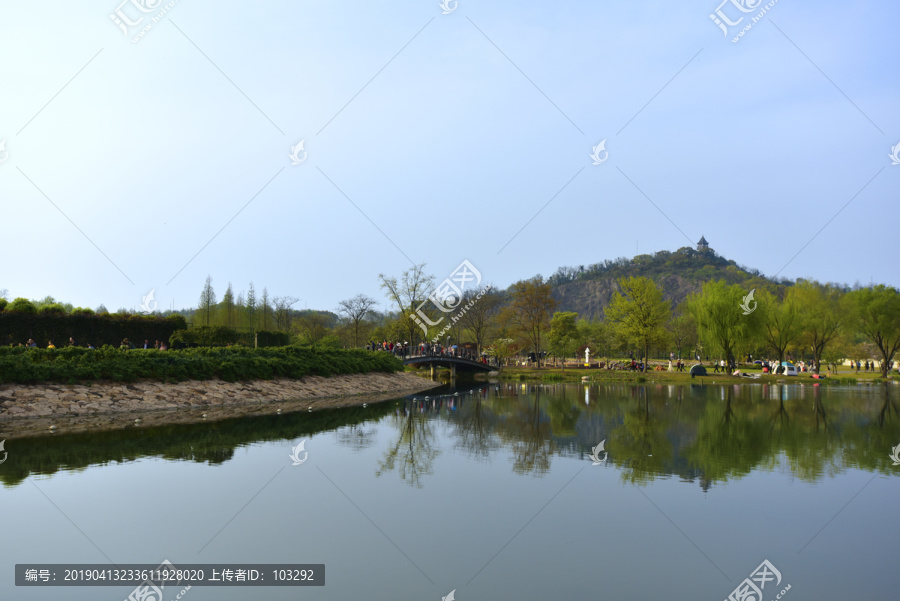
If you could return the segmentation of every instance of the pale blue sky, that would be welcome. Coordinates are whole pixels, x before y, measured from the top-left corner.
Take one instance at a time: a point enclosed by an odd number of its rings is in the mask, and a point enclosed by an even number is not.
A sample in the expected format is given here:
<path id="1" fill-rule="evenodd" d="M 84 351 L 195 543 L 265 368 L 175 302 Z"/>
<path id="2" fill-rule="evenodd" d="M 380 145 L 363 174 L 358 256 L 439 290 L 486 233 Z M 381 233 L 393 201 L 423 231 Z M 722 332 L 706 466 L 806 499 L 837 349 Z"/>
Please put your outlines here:
<path id="1" fill-rule="evenodd" d="M 778 2 L 735 44 L 709 18 L 719 2 L 460 2 L 445 16 L 436 1 L 178 2 L 135 44 L 109 18 L 121 2 L 0 2 L 0 134 L 9 156 L 0 164 L 0 210 L 5 238 L 0 283 L 12 296 L 53 297 L 78 305 L 135 308 L 152 288 L 160 308 L 194 306 L 207 273 L 220 297 L 227 284 L 301 297 L 308 307 L 334 310 L 339 300 L 364 292 L 385 302 L 376 278 L 424 261 L 439 282 L 466 258 L 499 287 L 558 268 L 693 244 L 703 234 L 719 254 L 772 276 L 900 285 L 896 217 L 900 170 L 888 156 L 900 140 L 900 81 L 896 64 L 897 2 Z M 590 149 L 606 138 L 608 161 L 593 166 Z M 305 162 L 291 166 L 290 149 L 304 139 Z M 720 9 L 733 21 L 743 14 L 730 1 Z M 133 21 L 143 14 L 129 1 L 120 10 Z"/>

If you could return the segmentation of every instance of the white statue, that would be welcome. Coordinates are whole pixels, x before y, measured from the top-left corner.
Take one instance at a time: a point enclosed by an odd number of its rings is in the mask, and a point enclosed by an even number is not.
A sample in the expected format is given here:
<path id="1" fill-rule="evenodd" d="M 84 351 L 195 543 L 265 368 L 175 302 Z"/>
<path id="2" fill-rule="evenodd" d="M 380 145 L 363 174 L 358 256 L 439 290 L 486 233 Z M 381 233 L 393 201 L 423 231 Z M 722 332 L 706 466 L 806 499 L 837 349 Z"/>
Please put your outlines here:
<path id="1" fill-rule="evenodd" d="M 590 350 L 591 349 L 587 348 L 585 350 L 585 362 L 586 364 L 590 364 Z"/>

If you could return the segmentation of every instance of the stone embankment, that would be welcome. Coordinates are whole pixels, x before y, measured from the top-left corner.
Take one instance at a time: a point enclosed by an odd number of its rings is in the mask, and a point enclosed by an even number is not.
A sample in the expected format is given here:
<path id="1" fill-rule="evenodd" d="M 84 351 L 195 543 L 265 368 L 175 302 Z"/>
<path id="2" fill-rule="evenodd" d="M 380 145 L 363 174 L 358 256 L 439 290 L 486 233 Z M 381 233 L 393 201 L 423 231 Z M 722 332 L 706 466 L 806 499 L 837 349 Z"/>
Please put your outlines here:
<path id="1" fill-rule="evenodd" d="M 58 421 L 60 426 L 93 423 L 97 421 L 127 423 L 136 420 L 158 423 L 180 422 L 179 416 L 200 419 L 211 419 L 292 411 L 344 407 L 390 399 L 430 389 L 440 384 L 409 373 L 371 373 L 322 377 L 310 376 L 301 380 L 279 379 L 244 382 L 226 382 L 219 380 L 168 383 L 145 381 L 130 383 L 99 382 L 87 385 L 42 384 L 38 385 L 0 384 L 0 434 L 16 430 L 27 421 L 31 429 L 36 425 L 52 426 Z"/>

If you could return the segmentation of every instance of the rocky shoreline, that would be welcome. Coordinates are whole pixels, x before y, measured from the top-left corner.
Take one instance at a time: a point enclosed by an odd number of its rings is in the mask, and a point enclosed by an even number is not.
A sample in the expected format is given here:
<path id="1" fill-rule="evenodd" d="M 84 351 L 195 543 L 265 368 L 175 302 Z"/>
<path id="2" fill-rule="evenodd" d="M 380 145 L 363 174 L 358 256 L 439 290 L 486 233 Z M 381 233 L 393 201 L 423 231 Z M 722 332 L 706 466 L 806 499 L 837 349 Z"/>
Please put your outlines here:
<path id="1" fill-rule="evenodd" d="M 409 373 L 370 373 L 325 377 L 310 376 L 301 380 L 279 379 L 244 382 L 226 382 L 217 380 L 170 383 L 143 381 L 132 383 L 99 382 L 88 385 L 45 384 L 37 385 L 0 384 L 0 439 L 7 435 L 20 436 L 26 432 L 54 430 L 81 431 L 100 426 L 113 427 L 132 424 L 137 420 L 145 425 L 188 422 L 284 412 L 354 406 L 398 397 L 434 388 L 440 384 Z"/>

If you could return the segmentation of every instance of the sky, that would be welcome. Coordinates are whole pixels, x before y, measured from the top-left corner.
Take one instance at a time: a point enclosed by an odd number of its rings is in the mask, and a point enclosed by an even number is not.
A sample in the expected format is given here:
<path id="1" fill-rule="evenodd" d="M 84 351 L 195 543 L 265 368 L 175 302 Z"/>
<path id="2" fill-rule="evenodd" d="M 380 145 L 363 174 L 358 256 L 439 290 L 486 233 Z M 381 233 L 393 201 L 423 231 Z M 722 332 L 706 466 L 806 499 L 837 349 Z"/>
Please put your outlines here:
<path id="1" fill-rule="evenodd" d="M 694 245 L 703 234 L 720 255 L 770 276 L 900 286 L 896 217 L 900 167 L 900 110 L 896 33 L 900 4 L 892 0 L 812 3 L 748 0 L 665 2 L 408 1 L 372 2 L 325 0 L 242 2 L 3 0 L 0 7 L 0 214 L 3 236 L 0 285 L 10 297 L 53 298 L 76 306 L 138 309 L 151 289 L 158 309 L 195 307 L 207 275 L 220 298 L 227 285 L 301 298 L 297 306 L 334 311 L 340 301 L 364 292 L 391 309 L 378 280 L 422 262 L 439 283 L 466 260 L 497 287 L 569 266 Z"/>

